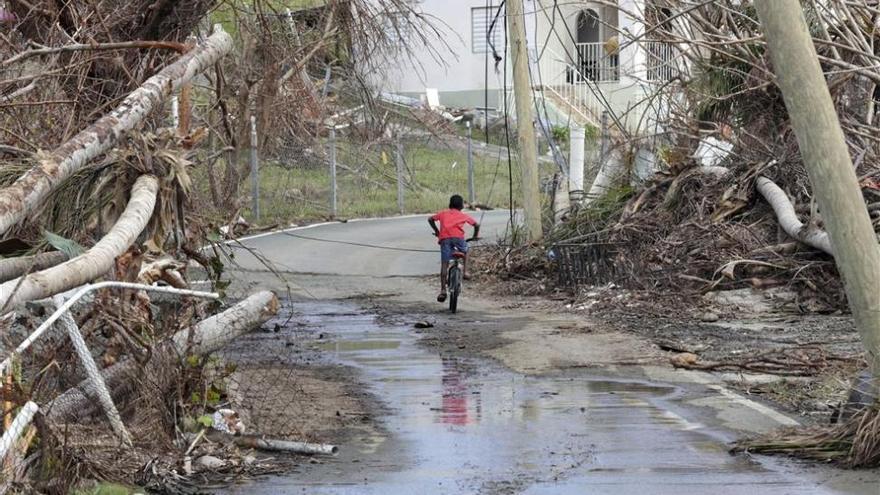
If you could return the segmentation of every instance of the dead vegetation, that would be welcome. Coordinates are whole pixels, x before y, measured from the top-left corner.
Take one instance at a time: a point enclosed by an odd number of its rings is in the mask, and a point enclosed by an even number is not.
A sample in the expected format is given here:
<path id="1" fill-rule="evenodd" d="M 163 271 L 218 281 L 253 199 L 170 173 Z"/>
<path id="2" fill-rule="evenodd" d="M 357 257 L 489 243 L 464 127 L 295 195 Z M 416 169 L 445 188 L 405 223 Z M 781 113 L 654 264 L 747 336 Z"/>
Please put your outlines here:
<path id="1" fill-rule="evenodd" d="M 330 0 L 292 9 L 271 0 L 115 1 L 80 2 L 12 0 L 0 3 L 0 180 L 1 282 L 0 292 L 2 357 L 4 446 L 0 493 L 31 490 L 64 494 L 89 480 L 115 480 L 169 493 L 197 491 L 198 484 L 277 470 L 285 462 L 255 453 L 247 445 L 305 451 L 312 446 L 282 441 L 322 440 L 292 426 L 292 416 L 281 411 L 300 399 L 288 346 L 261 356 L 260 367 L 241 356 L 215 354 L 229 341 L 257 327 L 278 310 L 272 293 L 230 294 L 238 303 L 209 300 L 219 295 L 190 290 L 192 266 L 207 274 L 211 291 L 225 292 L 223 235 L 233 235 L 245 202 L 240 188 L 247 177 L 251 120 L 257 125 L 260 151 L 269 153 L 292 142 L 305 148 L 326 132 L 328 122 L 364 119 L 374 99 L 364 77 L 377 56 L 407 56 L 433 33 L 403 0 Z M 74 322 L 44 323 L 66 299 L 50 298 L 98 281 L 142 284 L 98 289 L 73 307 Z M 284 400 L 255 393 L 264 382 L 287 386 Z M 114 408 L 109 410 L 94 375 L 100 375 Z M 236 441 L 222 431 L 241 434 L 245 426 L 249 435 L 270 435 L 267 439 L 245 436 Z M 392 32 L 407 32 L 406 43 L 392 41 Z"/>
<path id="2" fill-rule="evenodd" d="M 604 196 L 572 211 L 547 233 L 547 247 L 505 248 L 495 256 L 490 270 L 522 282 L 519 289 L 540 292 L 570 284 L 572 266 L 560 262 L 562 249 L 577 249 L 577 255 L 592 261 L 581 265 L 598 272 L 596 285 L 614 284 L 601 295 L 587 295 L 592 289 L 580 289 L 570 303 L 572 307 L 590 307 L 593 314 L 606 309 L 614 315 L 639 313 L 685 322 L 698 316 L 706 304 L 705 294 L 740 289 L 783 290 L 794 295 L 787 309 L 801 314 L 846 312 L 847 304 L 841 280 L 834 263 L 833 248 L 826 233 L 775 76 L 753 3 L 722 0 L 710 3 L 657 1 L 646 18 L 646 38 L 668 42 L 676 50 L 677 77 L 656 86 L 649 99 L 663 112 L 658 122 L 646 122 L 645 137 L 616 141 L 616 155 L 630 172 L 639 151 L 647 148 L 654 157 L 657 173 L 642 183 L 632 180 L 633 172 L 622 174 Z M 876 231 L 880 231 L 880 145 L 878 141 L 876 47 L 880 39 L 880 11 L 874 2 L 806 2 L 802 2 L 854 164 L 864 201 Z M 751 451 L 784 452 L 839 461 L 848 467 L 878 465 L 877 409 L 868 409 L 848 424 L 783 440 L 749 444 Z M 831 361 L 862 362 L 858 355 L 839 356 L 810 346 L 774 346 L 751 348 L 745 356 L 725 356 L 700 360 L 698 355 L 682 356 L 678 365 L 689 368 L 813 376 L 842 368 Z"/>

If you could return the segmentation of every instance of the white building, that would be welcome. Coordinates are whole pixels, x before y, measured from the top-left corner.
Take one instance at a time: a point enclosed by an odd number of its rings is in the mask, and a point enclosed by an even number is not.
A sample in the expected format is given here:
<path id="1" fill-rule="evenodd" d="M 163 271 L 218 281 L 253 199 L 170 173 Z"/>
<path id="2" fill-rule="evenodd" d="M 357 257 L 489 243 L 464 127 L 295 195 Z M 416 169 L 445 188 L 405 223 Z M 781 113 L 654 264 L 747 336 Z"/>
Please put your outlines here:
<path id="1" fill-rule="evenodd" d="M 585 0 L 524 0 L 526 16 L 525 20 L 530 53 L 532 85 L 547 111 L 547 118 L 558 120 L 567 116 L 582 122 L 596 122 L 602 110 L 608 108 L 631 128 L 641 119 L 645 105 L 640 103 L 651 86 L 672 77 L 675 63 L 671 46 L 644 38 L 644 0 L 619 0 L 619 7 Z M 429 58 L 410 62 L 401 57 L 383 65 L 372 77 L 380 90 L 414 97 L 424 95 L 427 88 L 437 88 L 442 106 L 501 109 L 505 85 L 504 60 L 496 66 L 494 54 L 507 60 L 504 11 L 498 7 L 500 0 L 423 0 L 414 3 L 414 8 L 433 21 L 441 36 L 431 44 L 444 58 L 444 64 Z M 508 83 L 511 64 L 507 61 Z"/>

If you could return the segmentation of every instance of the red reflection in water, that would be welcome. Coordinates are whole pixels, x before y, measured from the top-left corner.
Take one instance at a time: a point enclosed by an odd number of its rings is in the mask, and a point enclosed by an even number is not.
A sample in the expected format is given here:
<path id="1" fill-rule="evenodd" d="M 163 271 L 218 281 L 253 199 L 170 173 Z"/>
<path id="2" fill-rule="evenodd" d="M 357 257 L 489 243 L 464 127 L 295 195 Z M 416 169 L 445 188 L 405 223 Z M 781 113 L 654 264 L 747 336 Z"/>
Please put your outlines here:
<path id="1" fill-rule="evenodd" d="M 442 358 L 442 406 L 440 414 L 440 422 L 444 424 L 461 425 L 466 425 L 476 422 L 479 418 L 479 407 L 475 416 L 469 415 L 468 404 L 468 392 L 462 376 L 457 367 L 454 359 L 446 358 Z"/>

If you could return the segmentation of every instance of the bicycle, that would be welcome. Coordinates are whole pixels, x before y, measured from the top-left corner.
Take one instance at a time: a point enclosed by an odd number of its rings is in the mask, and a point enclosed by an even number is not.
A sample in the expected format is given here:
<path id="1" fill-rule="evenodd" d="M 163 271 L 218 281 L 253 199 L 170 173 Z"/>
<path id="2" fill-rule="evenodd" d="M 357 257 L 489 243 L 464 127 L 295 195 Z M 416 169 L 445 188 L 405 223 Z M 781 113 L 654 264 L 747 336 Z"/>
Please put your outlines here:
<path id="1" fill-rule="evenodd" d="M 467 255 L 456 248 L 452 254 L 452 259 L 449 263 L 447 269 L 447 288 L 449 300 L 449 308 L 451 313 L 457 313 L 458 300 L 462 286 L 463 268 L 459 266 L 463 263 Z M 469 243 L 478 240 L 478 238 L 470 238 L 465 241 Z"/>

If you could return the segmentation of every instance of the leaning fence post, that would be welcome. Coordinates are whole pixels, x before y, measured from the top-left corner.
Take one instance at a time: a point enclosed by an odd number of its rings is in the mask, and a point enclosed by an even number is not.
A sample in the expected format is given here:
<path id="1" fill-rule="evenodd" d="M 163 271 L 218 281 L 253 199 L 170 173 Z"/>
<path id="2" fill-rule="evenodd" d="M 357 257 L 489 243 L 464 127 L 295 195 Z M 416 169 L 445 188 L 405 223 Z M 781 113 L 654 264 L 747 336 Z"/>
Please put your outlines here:
<path id="1" fill-rule="evenodd" d="M 65 311 L 58 319 L 58 323 L 67 334 L 84 368 L 91 390 L 104 410 L 113 430 L 123 443 L 128 446 L 132 446 L 132 439 L 124 424 L 93 358 L 74 320 L 69 311 Z M 58 309 L 66 302 L 62 296 L 56 296 L 52 299 Z"/>
<path id="2" fill-rule="evenodd" d="M 260 220 L 260 205 L 259 198 L 260 188 L 257 150 L 258 146 L 258 140 L 256 126 L 256 117 L 252 115 L 250 118 L 250 165 L 252 177 L 252 192 L 253 210 L 256 220 Z"/>
<path id="3" fill-rule="evenodd" d="M 336 137 L 336 131 L 334 126 L 329 129 L 329 150 L 330 172 L 330 201 L 331 217 L 334 218 L 337 216 L 337 160 Z"/>
<path id="4" fill-rule="evenodd" d="M 14 444 L 16 440 L 24 431 L 26 427 L 30 424 L 39 408 L 36 403 L 29 401 L 22 408 L 12 423 L 11 427 L 5 432 L 0 440 L 0 460 L 4 459 Z"/>
<path id="5" fill-rule="evenodd" d="M 398 136 L 396 143 L 396 150 L 395 157 L 397 181 L 397 194 L 398 210 L 400 214 L 404 214 L 404 191 L 403 168 L 403 145 L 401 140 Z"/>

